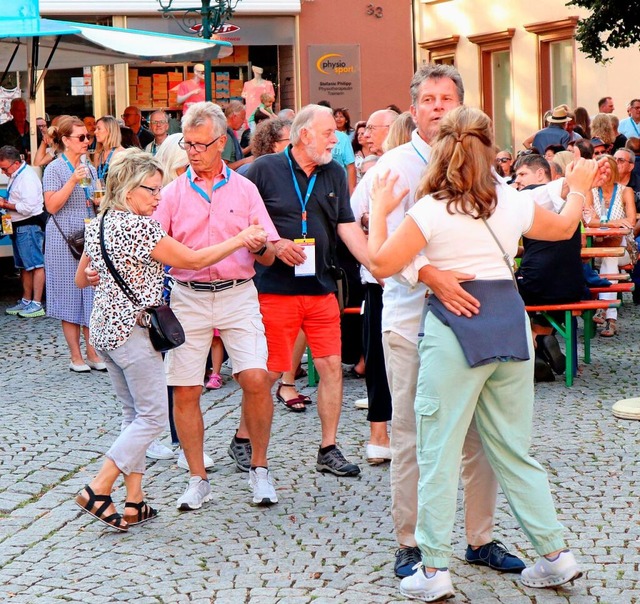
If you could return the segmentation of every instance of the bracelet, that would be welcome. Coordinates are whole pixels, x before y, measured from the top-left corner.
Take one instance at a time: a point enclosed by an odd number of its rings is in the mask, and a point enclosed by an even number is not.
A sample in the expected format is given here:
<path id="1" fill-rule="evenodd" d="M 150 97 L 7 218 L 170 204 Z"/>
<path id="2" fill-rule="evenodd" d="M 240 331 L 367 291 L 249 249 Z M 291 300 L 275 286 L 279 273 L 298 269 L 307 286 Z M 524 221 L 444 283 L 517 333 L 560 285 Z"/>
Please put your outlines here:
<path id="1" fill-rule="evenodd" d="M 250 252 L 253 254 L 257 256 L 263 256 L 267 250 L 267 245 L 265 244 L 261 249 L 255 252 Z"/>
<path id="2" fill-rule="evenodd" d="M 578 195 L 582 197 L 583 203 L 583 204 L 586 203 L 586 196 L 582 192 L 576 191 L 569 191 L 571 192 L 567 193 L 567 197 L 568 199 L 569 195 Z"/>

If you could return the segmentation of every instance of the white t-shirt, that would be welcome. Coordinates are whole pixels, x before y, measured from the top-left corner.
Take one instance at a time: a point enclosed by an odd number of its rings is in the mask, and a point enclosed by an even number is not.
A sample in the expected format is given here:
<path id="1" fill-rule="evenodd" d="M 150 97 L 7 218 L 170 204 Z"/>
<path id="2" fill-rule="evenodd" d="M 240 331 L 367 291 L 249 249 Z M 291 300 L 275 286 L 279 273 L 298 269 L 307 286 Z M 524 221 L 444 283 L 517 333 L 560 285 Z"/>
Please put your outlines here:
<path id="1" fill-rule="evenodd" d="M 456 213 L 450 214 L 447 210 L 445 201 L 438 201 L 428 195 L 419 200 L 407 213 L 414 220 L 428 242 L 423 251 L 432 266 L 441 270 L 453 270 L 473 274 L 480 280 L 512 279 L 511 273 L 503 258 L 501 250 L 483 221 L 464 214 Z M 514 189 L 503 183 L 497 183 L 496 188 L 498 196 L 497 206 L 487 222 L 505 250 L 512 259 L 516 253 L 520 237 L 530 229 L 533 222 L 534 210 L 534 202 L 531 198 L 522 196 Z"/>

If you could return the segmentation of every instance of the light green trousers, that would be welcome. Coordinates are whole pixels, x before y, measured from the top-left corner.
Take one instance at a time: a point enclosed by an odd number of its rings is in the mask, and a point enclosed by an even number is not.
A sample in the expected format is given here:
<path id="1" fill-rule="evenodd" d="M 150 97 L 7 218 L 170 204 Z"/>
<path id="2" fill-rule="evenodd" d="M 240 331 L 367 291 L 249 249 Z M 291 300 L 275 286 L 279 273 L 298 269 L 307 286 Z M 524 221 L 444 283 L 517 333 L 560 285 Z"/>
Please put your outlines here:
<path id="1" fill-rule="evenodd" d="M 420 366 L 415 405 L 417 429 L 417 455 L 420 472 L 418 488 L 418 513 L 416 536 L 425 567 L 448 568 L 451 554 L 451 535 L 454 523 L 462 448 L 473 413 L 483 446 L 513 513 L 538 553 L 542 555 L 564 548 L 563 528 L 557 519 L 545 470 L 529 455 L 534 398 L 533 377 L 534 356 L 530 333 L 528 333 L 531 360 L 524 362 L 498 362 L 475 368 L 469 367 L 453 331 L 429 312 L 425 322 L 425 335 L 419 344 Z"/>

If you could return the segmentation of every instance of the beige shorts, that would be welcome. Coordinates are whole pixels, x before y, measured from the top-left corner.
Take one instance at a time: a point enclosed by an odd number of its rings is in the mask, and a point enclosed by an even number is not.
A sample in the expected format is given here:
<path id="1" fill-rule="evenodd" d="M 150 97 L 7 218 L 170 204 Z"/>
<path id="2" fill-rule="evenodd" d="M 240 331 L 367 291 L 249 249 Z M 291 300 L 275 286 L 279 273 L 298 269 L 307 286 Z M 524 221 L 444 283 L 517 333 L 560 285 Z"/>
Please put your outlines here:
<path id="1" fill-rule="evenodd" d="M 219 292 L 196 291 L 176 283 L 171 294 L 171 307 L 182 325 L 185 332 L 186 339 L 184 344 L 177 348 L 168 352 L 165 358 L 165 365 L 168 386 L 195 386 L 203 383 L 207 360 L 210 350 L 214 329 L 218 329 L 224 345 L 231 360 L 234 375 L 248 369 L 266 369 L 268 355 L 264 328 L 256 289 L 253 281 Z"/>

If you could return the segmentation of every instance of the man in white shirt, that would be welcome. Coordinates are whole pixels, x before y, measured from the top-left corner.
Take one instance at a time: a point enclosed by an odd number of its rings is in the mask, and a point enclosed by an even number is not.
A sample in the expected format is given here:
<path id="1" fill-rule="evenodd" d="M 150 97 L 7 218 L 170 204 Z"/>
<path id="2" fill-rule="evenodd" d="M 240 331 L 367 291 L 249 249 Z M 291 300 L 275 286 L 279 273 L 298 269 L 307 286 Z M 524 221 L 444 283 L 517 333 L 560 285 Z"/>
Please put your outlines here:
<path id="1" fill-rule="evenodd" d="M 413 566 L 422 560 L 414 535 L 418 510 L 417 499 L 419 474 L 416 455 L 416 421 L 414 408 L 419 362 L 417 348 L 426 288 L 422 283 L 413 288 L 395 279 L 385 281 L 383 300 L 382 327 L 386 367 L 392 396 L 393 418 L 391 429 L 391 471 L 392 517 L 399 546 L 394 567 L 397 577 L 413 575 Z M 437 133 L 440 119 L 449 111 L 462 104 L 464 92 L 460 75 L 453 67 L 442 65 L 425 65 L 415 74 L 411 84 L 412 105 L 410 109 L 418 126 L 410 142 L 387 152 L 367 174 L 359 186 L 370 189 L 375 176 L 389 171 L 398 177 L 396 189 L 409 191 L 387 221 L 389 235 L 399 226 L 406 212 L 415 202 L 415 193 L 430 156 L 430 142 Z M 465 490 L 465 521 L 468 546 L 465 558 L 469 563 L 484 565 L 503 572 L 520 572 L 524 567 L 523 563 L 492 539 L 497 488 L 497 480 L 485 455 L 474 422 L 468 433 L 463 454 L 462 478 Z M 477 313 L 477 301 L 459 286 L 459 280 L 473 279 L 473 275 L 433 269 L 421 256 L 420 280 L 426 282 L 449 309 L 459 314 Z"/>
<path id="2" fill-rule="evenodd" d="M 150 129 L 155 139 L 145 147 L 145 151 L 150 153 L 155 156 L 161 144 L 165 141 L 168 136 L 169 126 L 169 120 L 167 114 L 161 110 L 155 110 L 150 116 Z"/>
<path id="3" fill-rule="evenodd" d="M 14 306 L 6 309 L 6 314 L 29 318 L 44 316 L 45 312 L 42 306 L 42 299 L 45 281 L 44 261 L 43 206 L 42 184 L 35 171 L 21 159 L 19 150 L 9 145 L 0 148 L 0 169 L 9 179 L 7 190 L 7 198 L 0 198 L 0 207 L 8 212 L 11 219 L 13 234 L 11 235 L 15 267 L 20 270 L 23 292 L 21 300 Z"/>
<path id="4" fill-rule="evenodd" d="M 640 99 L 632 99 L 629 104 L 629 117 L 620 121 L 618 132 L 624 135 L 628 138 L 635 137 L 640 137 Z"/>

